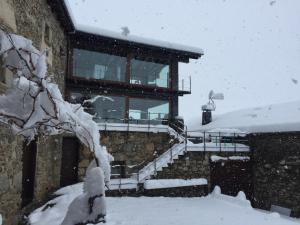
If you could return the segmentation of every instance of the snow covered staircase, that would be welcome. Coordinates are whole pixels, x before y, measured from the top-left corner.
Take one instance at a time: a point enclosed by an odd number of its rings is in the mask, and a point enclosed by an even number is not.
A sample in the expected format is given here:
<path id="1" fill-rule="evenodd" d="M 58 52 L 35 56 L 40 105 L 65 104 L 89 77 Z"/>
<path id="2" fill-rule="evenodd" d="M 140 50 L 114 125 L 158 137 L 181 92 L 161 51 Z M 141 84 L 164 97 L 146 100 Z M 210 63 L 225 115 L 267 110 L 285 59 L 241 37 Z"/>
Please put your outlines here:
<path id="1" fill-rule="evenodd" d="M 169 149 L 157 158 L 152 161 L 153 162 L 148 163 L 145 167 L 138 171 L 138 172 L 133 178 L 137 179 L 139 183 L 142 183 L 147 179 L 151 178 L 151 176 L 156 175 L 157 171 L 162 171 L 163 167 L 168 167 L 168 164 L 172 164 L 175 159 L 178 159 L 179 156 L 185 154 L 186 146 L 185 142 L 177 144 L 174 145 Z"/>

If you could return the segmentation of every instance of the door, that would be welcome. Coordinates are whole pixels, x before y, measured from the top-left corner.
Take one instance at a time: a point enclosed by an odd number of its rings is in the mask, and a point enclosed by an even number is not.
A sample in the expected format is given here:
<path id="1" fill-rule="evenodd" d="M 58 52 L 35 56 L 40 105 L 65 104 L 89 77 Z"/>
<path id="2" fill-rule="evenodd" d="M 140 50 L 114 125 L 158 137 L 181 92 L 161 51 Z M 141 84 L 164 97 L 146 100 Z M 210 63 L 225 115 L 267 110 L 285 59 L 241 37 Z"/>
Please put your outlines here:
<path id="1" fill-rule="evenodd" d="M 28 204 L 33 200 L 34 194 L 35 173 L 36 163 L 36 157 L 37 145 L 35 141 L 32 141 L 29 145 L 25 144 L 24 145 L 23 150 L 22 161 L 23 165 L 22 176 L 22 195 L 21 193 L 22 201 L 22 207 L 26 206 Z"/>
<path id="2" fill-rule="evenodd" d="M 252 199 L 252 192 L 253 194 L 252 187 L 253 187 L 252 182 L 252 178 L 251 161 L 231 160 L 233 161 L 227 160 L 229 161 L 220 161 L 210 162 L 211 172 L 211 189 L 213 189 L 216 185 L 220 186 L 222 193 L 229 195 L 236 196 L 239 191 L 243 191 L 246 195 L 248 199 Z"/>
<path id="3" fill-rule="evenodd" d="M 63 188 L 63 186 L 71 185 L 77 183 L 78 179 L 78 169 L 79 149 L 79 142 L 77 138 L 66 137 L 63 139 L 62 154 L 61 175 L 60 184 Z"/>

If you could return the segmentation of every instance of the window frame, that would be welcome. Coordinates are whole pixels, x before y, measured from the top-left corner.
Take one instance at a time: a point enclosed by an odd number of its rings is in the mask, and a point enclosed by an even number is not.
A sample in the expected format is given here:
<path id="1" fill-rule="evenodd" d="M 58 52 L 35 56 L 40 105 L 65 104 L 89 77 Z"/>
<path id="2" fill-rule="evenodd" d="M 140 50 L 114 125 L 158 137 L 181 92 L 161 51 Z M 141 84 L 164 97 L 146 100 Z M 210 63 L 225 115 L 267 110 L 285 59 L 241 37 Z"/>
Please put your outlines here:
<path id="1" fill-rule="evenodd" d="M 101 93 L 101 95 L 105 96 L 120 97 L 124 97 L 125 99 L 125 103 L 124 118 L 124 123 L 127 123 L 129 120 L 129 104 L 130 98 L 141 99 L 146 99 L 153 100 L 164 101 L 168 102 L 168 119 L 169 121 L 172 116 L 173 112 L 172 111 L 172 106 L 173 102 L 171 97 L 164 98 L 155 96 L 151 97 L 146 97 L 131 95 L 121 94 L 111 93 L 107 94 L 105 93 Z M 98 93 L 95 91 L 84 92 L 81 88 L 73 88 L 71 89 L 67 89 L 66 92 L 67 101 L 70 101 L 72 92 L 73 93 L 79 93 L 83 95 L 87 95 L 87 94 L 91 95 L 95 95 Z M 77 103 L 80 104 L 82 103 Z"/>
<path id="2" fill-rule="evenodd" d="M 172 74 L 172 68 L 171 70 L 172 64 L 170 60 L 162 60 L 156 59 L 152 57 L 148 57 L 141 55 L 134 54 L 130 59 L 131 60 L 127 62 L 129 65 L 130 70 L 128 83 L 130 84 L 139 86 L 144 87 L 151 87 L 158 88 L 169 89 L 171 88 Z M 136 84 L 134 84 L 130 83 L 131 78 L 132 74 L 131 72 L 132 68 L 132 60 L 137 60 L 151 63 L 162 64 L 168 66 L 169 71 L 168 71 L 169 73 L 167 81 L 167 87 L 163 87 L 155 85 Z"/>
<path id="3" fill-rule="evenodd" d="M 122 50 L 118 49 L 110 49 L 98 46 L 95 50 L 90 47 L 85 46 L 78 44 L 70 44 L 71 47 L 69 51 L 68 69 L 67 78 L 73 80 L 77 82 L 83 81 L 91 83 L 110 85 L 120 85 L 126 87 L 128 86 L 134 88 L 156 89 L 167 90 L 173 90 L 173 82 L 172 82 L 174 75 L 175 68 L 174 70 L 174 63 L 172 63 L 171 57 L 165 57 L 161 56 L 161 57 L 155 55 L 143 53 L 138 54 L 131 51 Z M 116 56 L 127 57 L 126 66 L 125 77 L 125 81 L 119 81 L 99 79 L 79 77 L 74 75 L 73 67 L 74 61 L 74 49 L 80 49 L 84 50 L 97 52 L 111 55 Z M 169 74 L 167 83 L 167 87 L 161 87 L 156 85 L 134 84 L 130 83 L 131 75 L 131 62 L 133 59 L 140 60 L 148 62 L 164 64 L 169 66 Z"/>
<path id="4" fill-rule="evenodd" d="M 169 120 L 171 116 L 171 112 L 172 108 L 171 109 L 172 100 L 171 102 L 170 98 L 166 99 L 158 98 L 152 98 L 146 97 L 148 98 L 143 97 L 132 96 L 128 97 L 128 108 L 125 110 L 129 110 L 128 111 L 127 119 L 129 120 L 130 103 L 130 99 L 138 99 L 160 101 L 164 101 L 168 103 L 168 113 L 164 115 L 168 115 L 167 121 L 168 120 Z M 152 121 L 149 118 L 147 119 L 150 121 Z M 162 121 L 165 119 L 160 120 Z"/>

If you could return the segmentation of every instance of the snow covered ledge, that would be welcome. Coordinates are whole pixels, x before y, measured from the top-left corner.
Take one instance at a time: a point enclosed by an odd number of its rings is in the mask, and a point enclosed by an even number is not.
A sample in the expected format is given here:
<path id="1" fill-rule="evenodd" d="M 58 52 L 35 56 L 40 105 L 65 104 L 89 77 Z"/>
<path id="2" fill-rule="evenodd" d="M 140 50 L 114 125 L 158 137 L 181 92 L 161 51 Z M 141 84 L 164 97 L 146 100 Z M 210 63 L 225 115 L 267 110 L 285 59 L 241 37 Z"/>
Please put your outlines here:
<path id="1" fill-rule="evenodd" d="M 144 188 L 147 189 L 153 189 L 172 188 L 179 187 L 194 186 L 207 185 L 207 180 L 203 178 L 198 178 L 200 179 L 190 179 L 186 180 L 182 179 L 162 179 L 150 180 L 146 180 L 144 183 Z"/>
<path id="2" fill-rule="evenodd" d="M 165 125 L 160 125 L 142 124 L 138 124 L 118 123 L 98 123 L 99 130 L 102 131 L 118 131 L 143 132 L 162 133 L 168 133 L 170 128 L 169 126 Z"/>

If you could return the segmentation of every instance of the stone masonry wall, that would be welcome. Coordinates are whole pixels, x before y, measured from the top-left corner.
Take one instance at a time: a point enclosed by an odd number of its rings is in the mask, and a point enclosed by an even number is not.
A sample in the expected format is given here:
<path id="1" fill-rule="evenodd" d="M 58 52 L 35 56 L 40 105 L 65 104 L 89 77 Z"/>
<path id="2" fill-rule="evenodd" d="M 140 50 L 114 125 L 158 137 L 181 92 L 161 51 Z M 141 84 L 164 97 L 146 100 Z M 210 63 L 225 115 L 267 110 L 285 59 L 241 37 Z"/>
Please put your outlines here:
<path id="1" fill-rule="evenodd" d="M 254 206 L 265 209 L 270 209 L 271 205 L 276 205 L 292 209 L 292 216 L 300 217 L 300 132 L 296 132 L 294 133 L 273 133 L 254 135 L 250 136 L 250 144 L 254 151 L 253 159 L 254 163 L 253 169 L 254 183 Z"/>
<path id="2" fill-rule="evenodd" d="M 66 36 L 63 29 L 45 0 L 1 0 L 1 4 L 0 25 L 6 28 L 6 30 L 23 36 L 33 41 L 33 45 L 40 50 L 50 49 L 48 53 L 48 70 L 50 74 L 54 74 L 54 80 L 59 86 L 63 94 L 64 92 L 64 80 L 66 68 L 66 56 L 61 56 L 61 52 L 67 52 L 67 43 Z M 21 204 L 22 176 L 22 155 L 23 143 L 22 138 L 14 136 L 11 131 L 0 124 L 0 143 L 0 212 L 4 218 L 4 224 L 17 224 L 17 216 L 21 211 L 20 202 Z M 35 201 L 44 200 L 49 190 L 59 187 L 59 182 L 61 150 L 61 138 L 52 137 L 47 139 L 40 138 L 37 151 L 37 159 L 35 183 Z M 44 29 L 46 23 L 50 29 L 50 42 L 46 42 L 45 38 Z M 1 92 L 5 91 L 6 85 L 1 85 Z"/>
<path id="3" fill-rule="evenodd" d="M 0 131 L 0 195 L 0 213 L 4 218 L 4 224 L 11 224 L 16 223 L 20 216 L 18 212 L 20 208 L 21 204 L 22 178 L 22 145 L 23 141 L 21 137 L 16 137 L 11 133 L 9 129 L 2 125 Z"/>
<path id="4" fill-rule="evenodd" d="M 37 143 L 37 150 L 36 167 L 34 195 L 36 201 L 38 202 L 47 198 L 50 192 L 51 193 L 60 186 L 61 159 L 62 153 L 61 155 L 62 136 L 52 136 L 47 138 L 40 138 Z"/>
<path id="5" fill-rule="evenodd" d="M 203 178 L 207 179 L 208 185 L 208 190 L 211 190 L 211 170 L 210 155 L 216 155 L 224 157 L 233 156 L 248 155 L 248 153 L 218 152 L 196 152 L 189 151 L 175 160 L 173 164 L 169 164 L 169 166 L 162 169 L 162 171 L 158 171 L 156 176 L 153 178 L 158 179 L 184 179 Z"/>
<path id="6" fill-rule="evenodd" d="M 117 131 L 109 131 L 105 132 L 101 132 L 101 144 L 106 146 L 108 151 L 113 155 L 115 161 L 125 161 L 126 165 L 126 172 L 127 176 L 138 169 L 143 167 L 147 163 L 153 160 L 155 151 L 159 155 L 161 154 L 170 148 L 170 142 L 171 138 L 168 133 L 127 132 Z M 86 148 L 86 150 L 80 151 L 79 162 L 79 177 L 82 178 L 88 165 L 91 158 L 90 154 Z"/>

